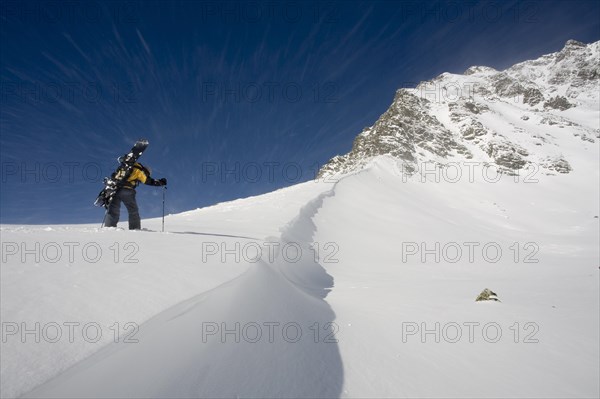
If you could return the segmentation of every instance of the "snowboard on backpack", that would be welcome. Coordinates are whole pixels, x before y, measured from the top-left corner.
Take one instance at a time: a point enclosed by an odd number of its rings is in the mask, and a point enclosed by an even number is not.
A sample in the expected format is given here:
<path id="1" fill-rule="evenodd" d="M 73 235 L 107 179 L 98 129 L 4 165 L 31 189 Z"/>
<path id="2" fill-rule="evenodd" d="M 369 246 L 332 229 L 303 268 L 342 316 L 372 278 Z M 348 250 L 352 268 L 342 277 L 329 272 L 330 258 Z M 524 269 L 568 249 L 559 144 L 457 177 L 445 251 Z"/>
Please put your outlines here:
<path id="1" fill-rule="evenodd" d="M 112 175 L 104 178 L 104 182 L 105 186 L 98 196 L 94 203 L 94 205 L 108 209 L 116 193 L 124 184 L 132 173 L 135 162 L 137 161 L 149 144 L 148 140 L 144 139 L 140 139 L 135 143 L 130 152 L 118 158 L 120 165 Z"/>

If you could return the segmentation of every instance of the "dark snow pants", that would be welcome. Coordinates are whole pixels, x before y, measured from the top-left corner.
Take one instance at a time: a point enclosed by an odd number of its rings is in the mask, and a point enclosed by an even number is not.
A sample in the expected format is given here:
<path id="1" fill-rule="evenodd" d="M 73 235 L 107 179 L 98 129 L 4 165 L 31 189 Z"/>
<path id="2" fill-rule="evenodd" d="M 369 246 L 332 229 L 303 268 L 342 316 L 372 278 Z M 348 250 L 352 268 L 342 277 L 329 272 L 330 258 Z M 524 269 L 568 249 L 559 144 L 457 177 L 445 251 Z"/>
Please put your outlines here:
<path id="1" fill-rule="evenodd" d="M 123 202 L 128 211 L 129 219 L 129 230 L 141 229 L 141 224 L 139 212 L 136 200 L 136 190 L 122 187 L 115 195 L 110 206 L 109 206 L 105 224 L 106 227 L 116 227 L 119 220 L 120 214 L 121 202 Z"/>

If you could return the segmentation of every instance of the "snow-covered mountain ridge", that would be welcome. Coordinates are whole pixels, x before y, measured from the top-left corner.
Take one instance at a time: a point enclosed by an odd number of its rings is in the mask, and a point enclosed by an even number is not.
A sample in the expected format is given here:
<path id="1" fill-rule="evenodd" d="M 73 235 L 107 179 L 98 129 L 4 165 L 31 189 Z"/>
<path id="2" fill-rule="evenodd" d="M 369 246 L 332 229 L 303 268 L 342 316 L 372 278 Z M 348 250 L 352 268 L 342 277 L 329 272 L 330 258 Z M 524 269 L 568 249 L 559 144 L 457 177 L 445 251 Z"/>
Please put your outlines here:
<path id="1" fill-rule="evenodd" d="M 590 167 L 586 164 L 577 165 L 577 159 L 591 147 L 597 147 L 600 136 L 599 116 L 600 102 L 600 41 L 586 45 L 570 39 L 561 51 L 517 64 L 503 71 L 481 66 L 470 67 L 462 75 L 445 73 L 412 89 L 399 89 L 389 109 L 370 127 L 366 128 L 356 137 L 349 153 L 333 158 L 318 171 L 320 177 L 342 174 L 361 169 L 375 156 L 387 154 L 402 160 L 408 170 L 420 169 L 423 163 L 475 162 L 494 165 L 504 172 L 512 175 L 530 167 L 547 174 L 568 173 L 576 166 Z"/>

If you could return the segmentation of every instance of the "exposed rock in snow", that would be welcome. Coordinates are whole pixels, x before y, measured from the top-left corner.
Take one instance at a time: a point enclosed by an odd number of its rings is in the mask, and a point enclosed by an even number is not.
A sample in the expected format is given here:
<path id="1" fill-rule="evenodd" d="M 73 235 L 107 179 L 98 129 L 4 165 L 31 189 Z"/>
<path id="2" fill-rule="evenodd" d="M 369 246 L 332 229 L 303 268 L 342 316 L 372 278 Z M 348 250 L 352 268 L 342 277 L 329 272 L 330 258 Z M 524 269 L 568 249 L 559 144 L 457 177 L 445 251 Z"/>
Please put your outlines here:
<path id="1" fill-rule="evenodd" d="M 467 161 L 496 164 L 501 171 L 512 175 L 529 166 L 544 168 L 549 172 L 570 173 L 573 154 L 559 151 L 561 146 L 580 146 L 575 151 L 584 149 L 588 143 L 595 143 L 600 134 L 597 123 L 600 106 L 600 41 L 587 45 L 570 39 L 561 51 L 517 64 L 503 71 L 483 66 L 470 67 L 463 75 L 444 73 L 430 81 L 422 82 L 414 89 L 399 89 L 391 106 L 371 127 L 366 128 L 357 136 L 350 153 L 332 158 L 319 172 L 320 177 L 347 173 L 361 169 L 376 155 L 390 155 L 403 161 L 408 171 L 417 169 L 419 163 L 426 162 L 442 163 Z M 574 137 L 582 140 L 576 143 L 559 143 L 559 138 Z"/>

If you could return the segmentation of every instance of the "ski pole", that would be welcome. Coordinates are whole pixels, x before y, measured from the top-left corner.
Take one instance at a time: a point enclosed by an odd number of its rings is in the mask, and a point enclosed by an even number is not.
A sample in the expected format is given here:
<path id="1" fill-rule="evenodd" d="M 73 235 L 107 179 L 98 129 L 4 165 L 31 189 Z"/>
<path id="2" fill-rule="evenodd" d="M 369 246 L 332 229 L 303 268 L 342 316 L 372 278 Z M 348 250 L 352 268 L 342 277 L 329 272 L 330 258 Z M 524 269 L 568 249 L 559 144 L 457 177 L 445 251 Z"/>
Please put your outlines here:
<path id="1" fill-rule="evenodd" d="M 163 187 L 163 191 L 162 208 L 162 232 L 164 232 L 164 226 L 165 208 L 165 195 L 167 187 L 166 185 L 164 186 Z"/>

